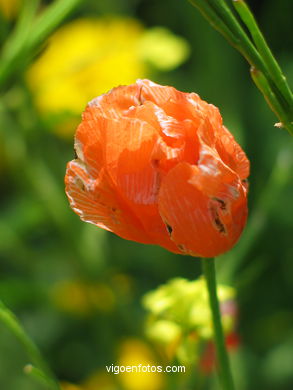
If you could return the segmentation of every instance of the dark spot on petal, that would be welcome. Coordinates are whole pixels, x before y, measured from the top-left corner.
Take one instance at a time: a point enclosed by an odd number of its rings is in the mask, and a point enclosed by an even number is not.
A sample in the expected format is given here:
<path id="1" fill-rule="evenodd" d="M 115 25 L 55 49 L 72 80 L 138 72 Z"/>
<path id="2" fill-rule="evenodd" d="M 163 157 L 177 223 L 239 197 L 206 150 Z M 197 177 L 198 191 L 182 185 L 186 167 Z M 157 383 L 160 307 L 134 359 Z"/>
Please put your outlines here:
<path id="1" fill-rule="evenodd" d="M 214 220 L 214 221 L 219 232 L 223 234 L 226 234 L 226 230 L 224 225 L 220 219 L 218 215 Z"/>
<path id="2" fill-rule="evenodd" d="M 213 223 L 215 227 L 221 234 L 226 235 L 227 233 L 226 228 L 222 221 L 221 220 L 217 210 L 215 206 L 211 206 L 210 209 L 212 220 Z"/>
<path id="3" fill-rule="evenodd" d="M 117 208 L 115 207 L 111 207 L 111 210 L 114 212 L 116 212 Z"/>
<path id="4" fill-rule="evenodd" d="M 172 233 L 173 229 L 169 224 L 165 223 L 167 229 L 170 236 Z"/>
<path id="5" fill-rule="evenodd" d="M 226 202 L 223 200 L 219 198 L 215 197 L 211 198 L 216 201 L 218 203 L 221 210 L 226 210 L 227 208 Z"/>

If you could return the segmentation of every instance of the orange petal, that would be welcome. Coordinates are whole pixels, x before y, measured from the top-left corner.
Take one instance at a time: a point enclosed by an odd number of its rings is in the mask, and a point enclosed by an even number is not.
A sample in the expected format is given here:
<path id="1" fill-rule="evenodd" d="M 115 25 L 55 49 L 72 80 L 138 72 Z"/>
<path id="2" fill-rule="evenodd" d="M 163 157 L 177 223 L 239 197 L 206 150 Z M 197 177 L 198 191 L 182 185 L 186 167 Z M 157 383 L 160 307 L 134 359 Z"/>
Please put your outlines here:
<path id="1" fill-rule="evenodd" d="M 216 147 L 219 154 L 224 163 L 228 165 L 231 169 L 238 173 L 239 177 L 243 180 L 249 176 L 250 164 L 247 158 L 245 153 L 239 145 L 235 140 L 232 134 L 223 126 L 218 133 Z"/>
<path id="2" fill-rule="evenodd" d="M 124 116 L 131 106 L 137 106 L 142 104 L 141 99 L 141 87 L 138 83 L 126 86 L 121 86 L 114 88 L 107 93 L 97 97 L 91 101 L 88 105 L 93 111 L 95 116 L 97 117 L 101 116 L 113 119 L 117 119 Z"/>
<path id="3" fill-rule="evenodd" d="M 156 130 L 147 123 L 136 119 L 125 119 L 123 121 L 111 120 L 107 119 L 104 123 L 103 137 L 105 148 L 105 158 L 104 163 L 108 173 L 116 190 L 127 206 L 137 217 L 147 233 L 152 239 L 154 244 L 162 245 L 173 251 L 177 251 L 176 246 L 170 240 L 165 226 L 162 221 L 157 209 L 157 197 L 161 180 L 161 176 L 153 162 L 153 152 L 158 136 Z"/>
<path id="4" fill-rule="evenodd" d="M 158 137 L 157 131 L 146 122 L 136 119 L 123 118 L 123 121 L 101 117 L 93 119 L 95 114 L 92 107 L 88 107 L 82 124 L 77 131 L 76 144 L 78 155 L 86 165 L 86 170 L 97 179 L 102 166 L 107 172 L 107 179 L 100 182 L 95 191 L 99 194 L 99 202 L 92 203 L 91 216 L 80 215 L 85 220 L 86 218 L 101 227 L 106 226 L 110 230 L 123 237 L 129 236 L 130 225 L 126 228 L 127 233 L 122 232 L 107 219 L 107 222 L 102 222 L 102 218 L 106 218 L 107 213 L 112 214 L 113 209 L 122 211 L 120 205 L 114 205 L 115 199 L 110 200 L 110 195 L 119 198 L 121 203 L 128 214 L 135 215 L 135 220 L 139 221 L 137 229 L 142 229 L 141 237 L 131 233 L 132 240 L 140 242 L 150 242 L 154 244 L 161 245 L 172 251 L 178 251 L 174 243 L 170 241 L 166 228 L 162 221 L 157 208 L 157 198 L 160 182 L 160 176 L 156 168 L 152 163 L 154 146 Z M 105 194 L 104 204 L 107 204 L 107 208 L 101 207 L 101 194 Z M 105 193 L 105 186 L 110 186 L 112 193 Z M 75 191 L 73 200 L 77 201 L 77 195 Z M 98 210 L 93 217 L 95 206 Z M 81 209 L 85 211 L 85 205 Z"/>
<path id="5" fill-rule="evenodd" d="M 159 107 L 164 110 L 165 113 L 179 121 L 183 121 L 187 119 L 191 119 L 194 120 L 196 126 L 197 126 L 201 118 L 198 111 L 194 116 L 193 109 L 188 103 L 188 99 L 192 94 L 181 92 L 172 87 L 159 85 L 148 80 L 138 80 L 137 84 L 141 86 L 141 100 L 147 102 L 149 101 L 152 102 Z"/>
<path id="6" fill-rule="evenodd" d="M 159 197 L 159 211 L 164 221 L 169 227 L 171 239 L 183 253 L 204 257 L 214 257 L 230 249 L 238 239 L 245 223 L 247 211 L 245 193 L 240 181 L 235 174 L 234 179 L 231 183 L 231 173 L 225 171 L 225 166 L 221 166 L 216 185 L 212 176 L 206 173 L 196 166 L 182 162 L 170 171 L 162 182 Z M 202 186 L 203 182 L 207 189 L 204 193 Z"/>
<path id="7" fill-rule="evenodd" d="M 93 178 L 89 173 L 85 165 L 77 159 L 68 163 L 65 177 L 66 191 L 71 207 L 80 217 L 83 220 L 115 233 L 123 238 L 143 243 L 150 243 L 152 242 L 146 233 L 138 219 L 132 213 L 127 206 L 115 191 L 109 184 L 109 179 L 104 169 L 101 170 L 98 178 Z"/>
<path id="8" fill-rule="evenodd" d="M 137 118 L 150 124 L 158 133 L 157 143 L 154 147 L 153 159 L 160 169 L 166 172 L 176 163 L 183 160 L 192 163 L 196 163 L 199 155 L 199 146 L 197 134 L 197 123 L 189 119 L 179 121 L 175 118 L 166 114 L 163 109 L 159 107 L 150 101 L 146 101 L 143 105 L 132 107 L 128 112 L 128 116 L 132 118 Z"/>

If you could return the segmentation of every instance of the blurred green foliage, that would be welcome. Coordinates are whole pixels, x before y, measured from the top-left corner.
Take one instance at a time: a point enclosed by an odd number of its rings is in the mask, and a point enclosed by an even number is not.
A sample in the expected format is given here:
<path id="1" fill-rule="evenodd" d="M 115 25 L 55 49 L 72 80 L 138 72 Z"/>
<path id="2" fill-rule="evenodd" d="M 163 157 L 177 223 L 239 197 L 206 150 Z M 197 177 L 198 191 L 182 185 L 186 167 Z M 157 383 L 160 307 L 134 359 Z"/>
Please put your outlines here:
<path id="1" fill-rule="evenodd" d="M 144 339 L 143 331 L 146 314 L 141 306 L 141 298 L 147 292 L 174 277 L 183 277 L 192 280 L 200 276 L 200 265 L 197 259 L 172 254 L 158 247 L 144 246 L 126 241 L 83 222 L 71 211 L 64 193 L 63 179 L 67 162 L 73 158 L 73 139 L 61 137 L 36 109 L 32 92 L 28 89 L 23 72 L 28 63 L 14 63 L 17 71 L 1 91 L 0 112 L 0 176 L 1 190 L 0 249 L 1 264 L 0 297 L 17 315 L 26 330 L 39 347 L 57 377 L 63 382 L 83 383 L 95 372 L 105 371 L 105 365 L 114 363 L 119 357 L 119 346 L 128 338 Z M 249 204 L 250 212 L 249 222 L 241 240 L 231 252 L 218 259 L 220 278 L 236 287 L 239 310 L 238 332 L 241 342 L 237 352 L 231 357 L 238 389 L 292 390 L 293 386 L 293 256 L 292 233 L 293 198 L 292 173 L 292 138 L 284 131 L 273 127 L 276 119 L 251 81 L 246 63 L 187 1 L 169 0 L 90 0 L 79 4 L 63 23 L 82 17 L 101 17 L 109 14 L 135 18 L 147 27 L 162 26 L 185 38 L 190 45 L 191 55 L 185 63 L 176 69 L 164 73 L 153 69 L 152 78 L 159 83 L 172 85 L 180 90 L 197 92 L 201 97 L 219 107 L 225 123 L 247 153 L 251 163 Z M 270 0 L 250 4 L 289 81 L 293 82 L 292 22 L 293 4 L 291 0 L 274 1 Z M 8 330 L 0 323 L 0 388 L 12 390 L 45 389 L 23 373 L 22 367 L 30 361 L 23 348 Z M 4 45 L 15 24 L 15 18 L 1 15 L 0 41 Z M 176 375 L 167 380 L 166 389 L 176 387 Z M 193 384 L 180 384 L 183 389 L 195 388 Z M 118 383 L 116 388 L 126 388 L 124 384 Z M 48 6 L 49 2 L 42 2 L 42 7 Z M 100 383 L 96 388 L 104 389 Z"/>

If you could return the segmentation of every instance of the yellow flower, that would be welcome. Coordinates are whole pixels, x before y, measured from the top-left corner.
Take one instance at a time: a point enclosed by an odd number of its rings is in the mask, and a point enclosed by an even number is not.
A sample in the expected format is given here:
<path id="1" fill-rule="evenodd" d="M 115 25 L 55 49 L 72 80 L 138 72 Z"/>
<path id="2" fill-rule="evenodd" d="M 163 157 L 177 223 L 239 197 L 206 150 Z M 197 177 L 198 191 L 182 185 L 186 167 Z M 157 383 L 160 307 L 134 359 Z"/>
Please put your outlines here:
<path id="1" fill-rule="evenodd" d="M 168 345 L 169 344 L 177 341 L 181 336 L 181 329 L 179 325 L 178 325 L 174 322 L 166 320 L 157 320 L 157 321 L 150 323 L 146 330 L 146 335 L 151 339 Z"/>
<path id="2" fill-rule="evenodd" d="M 150 72 L 149 64 L 165 70 L 171 69 L 183 62 L 188 54 L 187 43 L 181 38 L 177 37 L 166 29 L 157 29 L 145 30 L 141 23 L 134 19 L 114 17 L 110 18 L 90 19 L 79 19 L 65 25 L 52 35 L 45 50 L 30 67 L 27 73 L 27 79 L 28 85 L 33 93 L 36 105 L 42 114 L 51 120 L 52 124 L 63 123 L 57 131 L 72 134 L 76 124 L 74 116 L 79 116 L 88 101 L 107 91 L 114 86 L 134 83 L 137 78 L 143 78 L 148 76 Z"/>
<path id="3" fill-rule="evenodd" d="M 165 379 L 163 372 L 143 372 L 149 366 L 154 368 L 158 363 L 152 351 L 146 343 L 141 340 L 131 338 L 126 340 L 119 346 L 118 353 L 118 358 L 116 362 L 112 364 L 112 368 L 109 372 L 105 367 L 94 372 L 79 385 L 75 385 L 67 383 L 62 383 L 61 390 L 160 390 L 164 389 Z M 134 372 L 129 372 L 132 367 Z M 126 370 L 127 366 L 129 369 L 128 373 Z"/>
<path id="4" fill-rule="evenodd" d="M 91 19 L 80 19 L 61 27 L 49 40 L 47 49 L 36 61 L 29 70 L 27 75 L 28 81 L 36 95 L 38 107 L 43 111 L 53 111 L 68 110 L 79 114 L 86 103 L 93 98 L 109 89 L 109 85 L 113 85 L 123 83 L 128 84 L 133 82 L 140 74 L 144 72 L 144 68 L 137 58 L 136 51 L 137 38 L 142 34 L 142 27 L 137 21 L 125 19 L 103 19 L 99 20 Z"/>
<path id="5" fill-rule="evenodd" d="M 127 366 L 146 367 L 150 364 L 150 367 L 158 365 L 154 355 L 150 348 L 143 341 L 136 339 L 127 339 L 121 346 L 117 365 L 122 366 Z M 157 372 L 121 372 L 118 376 L 119 381 L 125 390 L 158 390 L 163 388 L 164 380 L 164 374 Z"/>
<path id="6" fill-rule="evenodd" d="M 165 354 L 171 349 L 178 359 L 186 364 L 194 362 L 197 359 L 196 352 L 200 347 L 200 343 L 208 340 L 212 340 L 213 334 L 213 329 L 207 289 L 203 277 L 195 281 L 191 281 L 181 278 L 176 278 L 161 286 L 157 289 L 146 294 L 143 299 L 144 306 L 149 312 L 148 320 L 146 324 L 146 335 L 153 341 L 159 345 Z M 232 331 L 235 326 L 235 313 L 232 309 L 234 306 L 235 290 L 229 286 L 219 285 L 217 288 L 220 302 L 223 306 L 222 315 L 223 326 L 226 334 Z M 231 306 L 231 310 L 225 310 L 225 305 Z"/>

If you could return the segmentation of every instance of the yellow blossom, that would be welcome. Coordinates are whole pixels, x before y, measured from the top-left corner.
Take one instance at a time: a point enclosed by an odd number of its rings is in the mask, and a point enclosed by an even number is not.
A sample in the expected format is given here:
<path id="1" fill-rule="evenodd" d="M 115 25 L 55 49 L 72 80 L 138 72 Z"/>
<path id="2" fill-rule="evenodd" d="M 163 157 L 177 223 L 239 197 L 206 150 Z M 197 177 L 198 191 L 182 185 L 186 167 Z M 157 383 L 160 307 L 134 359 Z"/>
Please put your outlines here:
<path id="1" fill-rule="evenodd" d="M 45 49 L 28 70 L 26 77 L 28 85 L 33 94 L 35 102 L 42 115 L 49 119 L 53 125 L 62 124 L 58 128 L 59 132 L 72 134 L 81 112 L 88 101 L 107 91 L 114 86 L 134 83 L 137 78 L 148 77 L 150 72 L 150 64 L 164 70 L 172 69 L 184 61 L 188 53 L 186 42 L 165 29 L 154 29 L 146 30 L 138 20 L 128 18 L 111 17 L 107 18 L 83 18 L 64 25 L 51 36 Z"/>
<path id="2" fill-rule="evenodd" d="M 200 347 L 200 343 L 213 339 L 213 328 L 207 289 L 203 277 L 195 281 L 191 281 L 181 278 L 176 278 L 161 286 L 157 289 L 146 294 L 143 299 L 144 307 L 148 310 L 149 314 L 146 326 L 146 333 L 149 338 L 159 345 L 164 353 L 168 355 L 170 348 L 180 361 L 186 364 L 194 362 L 197 359 L 196 352 Z M 225 333 L 227 334 L 233 330 L 235 326 L 235 312 L 233 315 L 233 301 L 235 297 L 235 290 L 229 286 L 219 285 L 217 288 L 220 301 L 222 305 L 229 304 L 232 310 L 223 310 L 222 315 L 222 320 Z"/>
<path id="3" fill-rule="evenodd" d="M 136 339 L 128 339 L 121 345 L 117 365 L 122 366 L 155 366 L 158 364 L 152 351 L 147 344 L 140 340 Z M 164 380 L 164 374 L 157 372 L 121 372 L 119 375 L 119 381 L 125 390 L 159 390 L 163 388 Z"/>
<path id="4" fill-rule="evenodd" d="M 123 341 L 118 348 L 118 358 L 113 364 L 113 370 L 108 372 L 105 367 L 94 372 L 79 385 L 75 385 L 63 382 L 61 385 L 62 390 L 161 390 L 165 388 L 165 378 L 163 373 L 155 372 L 134 372 L 121 371 L 118 375 L 116 369 L 129 366 L 137 367 L 137 371 L 139 367 L 156 366 L 159 364 L 153 352 L 147 344 L 141 340 L 133 338 L 130 338 Z"/>
<path id="5" fill-rule="evenodd" d="M 122 83 L 128 84 L 133 82 L 140 74 L 144 73 L 144 68 L 137 58 L 136 51 L 137 38 L 142 34 L 142 26 L 137 21 L 128 19 L 79 19 L 61 27 L 49 40 L 47 49 L 36 61 L 29 70 L 27 76 L 28 81 L 36 96 L 38 107 L 43 111 L 53 111 L 68 110 L 79 114 L 86 103 L 93 98 L 109 89 L 109 85 L 114 85 Z"/>

